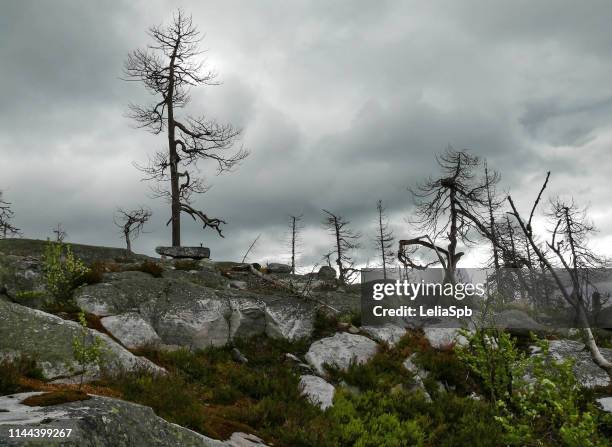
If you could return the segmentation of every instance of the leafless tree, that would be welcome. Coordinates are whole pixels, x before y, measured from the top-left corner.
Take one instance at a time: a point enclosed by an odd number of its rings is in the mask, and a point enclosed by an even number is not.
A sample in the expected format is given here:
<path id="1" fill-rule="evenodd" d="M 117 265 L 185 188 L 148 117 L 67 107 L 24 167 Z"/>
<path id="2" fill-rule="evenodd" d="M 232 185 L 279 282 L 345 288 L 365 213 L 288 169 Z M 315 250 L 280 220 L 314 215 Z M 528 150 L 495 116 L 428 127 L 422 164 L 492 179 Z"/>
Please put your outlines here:
<path id="1" fill-rule="evenodd" d="M 125 210 L 119 207 L 115 213 L 114 220 L 115 225 L 121 230 L 121 233 L 126 243 L 127 252 L 132 253 L 131 242 L 139 236 L 143 230 L 144 225 L 148 222 L 152 215 L 152 210 L 142 207 L 131 210 Z"/>
<path id="2" fill-rule="evenodd" d="M 9 236 L 18 236 L 21 234 L 20 229 L 11 224 L 11 220 L 14 218 L 14 213 L 11 208 L 11 203 L 7 202 L 3 200 L 3 193 L 4 192 L 0 191 L 0 233 L 3 239 L 5 239 Z"/>
<path id="3" fill-rule="evenodd" d="M 353 281 L 359 270 L 357 269 L 351 255 L 351 251 L 361 247 L 358 241 L 361 236 L 361 234 L 352 230 L 349 226 L 351 222 L 346 220 L 342 217 L 327 210 L 322 210 L 327 216 L 324 221 L 325 228 L 334 236 L 335 244 L 335 248 L 333 251 L 336 255 L 336 262 L 339 272 L 339 278 L 342 283 L 347 284 Z"/>
<path id="4" fill-rule="evenodd" d="M 605 265 L 607 261 L 596 255 L 588 248 L 587 241 L 588 237 L 594 230 L 593 225 L 587 220 L 583 210 L 577 207 L 572 200 L 568 203 L 558 199 L 552 201 L 548 215 L 554 224 L 550 239 L 544 247 L 537 243 L 533 231 L 532 222 L 535 212 L 550 178 L 549 171 L 543 185 L 533 205 L 527 223 L 523 220 L 511 196 L 507 196 L 512 212 L 518 222 L 523 233 L 529 242 L 533 251 L 539 260 L 554 279 L 558 289 L 567 303 L 575 310 L 578 322 L 582 329 L 584 341 L 594 362 L 604 370 L 612 377 L 612 362 L 603 356 L 593 335 L 585 306 L 585 302 L 578 272 L 579 268 Z M 559 263 L 572 282 L 571 293 L 565 286 L 555 267 Z"/>
<path id="5" fill-rule="evenodd" d="M 291 273 L 295 275 L 296 267 L 296 254 L 297 256 L 300 240 L 300 232 L 303 228 L 301 224 L 304 215 L 299 215 L 290 215 L 289 218 L 290 240 L 289 243 L 291 251 Z"/>
<path id="6" fill-rule="evenodd" d="M 153 42 L 145 49 L 136 50 L 130 53 L 124 67 L 125 80 L 142 82 L 148 91 L 157 98 L 151 105 L 130 105 L 130 115 L 141 128 L 146 128 L 154 134 L 166 133 L 168 140 L 168 149 L 155 153 L 144 166 L 137 165 L 144 173 L 145 179 L 156 181 L 155 196 L 167 199 L 171 204 L 171 217 L 167 224 L 172 224 L 172 246 L 181 246 L 181 213 L 185 213 L 202 223 L 204 228 L 209 227 L 214 229 L 222 236 L 221 225 L 225 223 L 222 219 L 210 217 L 192 206 L 192 195 L 206 192 L 208 188 L 196 175 L 199 171 L 198 161 L 208 160 L 216 163 L 218 174 L 229 171 L 249 154 L 243 149 L 231 151 L 241 131 L 228 124 L 221 124 L 204 116 L 186 115 L 178 118 L 177 112 L 189 103 L 189 91 L 192 86 L 217 85 L 215 72 L 205 71 L 200 47 L 201 34 L 193 24 L 192 18 L 179 9 L 168 26 L 153 26 L 148 31 Z"/>
<path id="7" fill-rule="evenodd" d="M 489 193 L 499 180 L 499 175 L 487 172 L 484 180 L 476 175 L 481 163 L 480 159 L 464 151 L 457 151 L 449 147 L 443 154 L 436 157 L 442 172 L 440 177 L 432 177 L 412 191 L 416 204 L 416 217 L 412 223 L 422 235 L 411 239 L 399 241 L 398 259 L 405 267 L 421 269 L 440 263 L 445 272 L 445 282 L 455 282 L 455 273 L 458 261 L 463 257 L 464 253 L 458 250 L 459 243 L 468 244 L 475 242 L 475 238 L 485 237 L 497 244 L 497 238 L 490 232 L 487 215 L 487 210 L 494 212 L 501 204 Z M 435 261 L 423 263 L 413 258 L 424 248 L 435 255 Z M 438 240 L 445 240 L 449 243 L 444 247 Z"/>
<path id="8" fill-rule="evenodd" d="M 383 278 L 387 280 L 387 268 L 391 266 L 394 255 L 392 248 L 394 240 L 393 232 L 389 229 L 388 219 L 386 215 L 382 200 L 377 201 L 378 232 L 375 238 L 375 244 L 381 256 L 381 264 L 383 271 Z"/>
<path id="9" fill-rule="evenodd" d="M 52 232 L 54 233 L 56 242 L 61 243 L 67 238 L 68 234 L 65 230 L 62 224 L 63 223 L 58 223 L 55 228 L 53 228 Z"/>

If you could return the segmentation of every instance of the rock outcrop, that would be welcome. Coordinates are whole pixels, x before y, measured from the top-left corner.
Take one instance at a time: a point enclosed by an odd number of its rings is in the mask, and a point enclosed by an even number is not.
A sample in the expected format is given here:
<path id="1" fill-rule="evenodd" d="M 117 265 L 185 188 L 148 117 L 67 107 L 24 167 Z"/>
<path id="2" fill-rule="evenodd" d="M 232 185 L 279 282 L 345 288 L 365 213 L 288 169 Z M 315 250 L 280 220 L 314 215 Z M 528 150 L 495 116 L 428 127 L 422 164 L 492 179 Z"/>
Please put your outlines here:
<path id="1" fill-rule="evenodd" d="M 23 306 L 0 299 L 0 357 L 7 358 L 23 355 L 35 358 L 46 379 L 52 380 L 59 379 L 67 379 L 79 373 L 79 366 L 75 360 L 72 346 L 73 338 L 81 336 L 82 327 L 76 322 L 63 319 L 57 316 Z M 162 369 L 143 357 L 137 357 L 106 335 L 93 330 L 88 330 L 90 337 L 97 337 L 102 340 L 104 349 L 103 362 L 104 367 L 112 371 L 117 370 L 132 370 L 144 368 L 163 373 Z M 94 376 L 99 372 L 96 367 L 90 374 Z"/>
<path id="2" fill-rule="evenodd" d="M 87 400 L 44 407 L 31 407 L 20 403 L 26 398 L 41 393 L 22 393 L 14 395 L 0 397 L 0 446 L 24 446 L 23 438 L 10 438 L 8 429 L 60 429 L 65 435 L 70 428 L 70 436 L 61 438 L 28 438 L 28 446 L 50 446 L 75 447 L 88 446 L 111 447 L 123 446 L 136 447 L 165 447 L 170 446 L 193 447 L 266 447 L 259 438 L 241 433 L 234 433 L 228 441 L 215 440 L 169 422 L 155 415 L 151 408 L 136 404 L 106 397 L 94 396 Z"/>
<path id="3" fill-rule="evenodd" d="M 78 305 L 87 312 L 103 317 L 127 315 L 142 318 L 141 326 L 149 325 L 163 345 L 182 346 L 197 349 L 223 345 L 234 339 L 264 334 L 271 337 L 292 340 L 310 336 L 312 332 L 315 309 L 313 302 L 280 295 L 261 295 L 241 290 L 226 288 L 216 289 L 199 284 L 175 272 L 170 277 L 156 278 L 141 272 L 121 272 L 105 276 L 106 282 L 81 288 L 76 291 L 75 298 Z M 115 319 L 115 331 L 131 332 L 127 319 Z M 124 329 L 118 328 L 124 322 Z"/>
<path id="4" fill-rule="evenodd" d="M 352 362 L 360 364 L 366 362 L 376 354 L 378 345 L 375 342 L 364 336 L 351 334 L 342 332 L 344 333 L 337 333 L 333 336 L 316 341 L 310 347 L 305 357 L 306 361 L 314 368 L 319 375 L 325 375 L 324 365 L 327 364 L 343 369 L 348 368 Z"/>

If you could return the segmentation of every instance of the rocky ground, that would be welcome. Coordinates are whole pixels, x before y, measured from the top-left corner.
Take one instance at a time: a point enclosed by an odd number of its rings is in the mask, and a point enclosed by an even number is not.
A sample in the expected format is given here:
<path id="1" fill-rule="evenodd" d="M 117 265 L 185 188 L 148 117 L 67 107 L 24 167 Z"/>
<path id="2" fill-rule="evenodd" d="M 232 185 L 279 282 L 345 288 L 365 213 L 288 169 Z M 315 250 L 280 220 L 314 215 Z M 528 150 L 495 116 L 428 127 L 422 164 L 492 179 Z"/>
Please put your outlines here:
<path id="1" fill-rule="evenodd" d="M 255 275 L 247 265 L 206 260 L 155 260 L 162 268 L 162 272 L 139 271 L 143 261 L 153 261 L 143 256 L 126 254 L 124 250 L 74 245 L 75 254 L 100 270 L 100 276 L 74 290 L 74 302 L 88 315 L 89 336 L 101 338 L 104 348 L 103 365 L 87 372 L 85 380 L 94 381 L 111 372 L 147 371 L 154 376 L 167 374 L 165 367 L 141 354 L 152 350 L 171 352 L 182 349 L 198 352 L 213 347 L 233 346 L 240 340 L 263 337 L 290 343 L 308 340 L 308 346 L 300 353 L 287 352 L 285 360 L 300 372 L 299 391 L 312 405 L 324 410 L 333 406 L 337 387 L 343 385 L 330 378 L 328 368 L 347 371 L 353 364 L 366 364 L 381 350 L 397 344 L 407 332 L 397 327 L 360 327 L 348 319 L 327 333 L 317 328 L 318 314 L 332 311 L 342 315 L 355 315 L 360 311 L 359 288 L 339 285 L 329 268 L 307 275 L 290 275 L 282 264 L 271 264 L 258 269 L 261 275 Z M 42 241 L 0 240 L 0 359 L 23 357 L 35 358 L 47 384 L 76 382 L 81 374 L 73 352 L 72 341 L 82 329 L 69 312 L 49 312 L 42 272 Z M 262 446 L 264 441 L 252 435 L 234 431 L 228 439 L 218 441 L 171 423 L 155 415 L 151 408 L 104 396 L 94 396 L 87 400 L 44 407 L 28 406 L 21 403 L 32 393 L 21 393 L 0 397 L 0 445 L 26 445 L 6 435 L 8 427 L 31 428 L 71 427 L 75 434 L 68 440 L 28 441 L 30 445 L 109 445 Z M 557 359 L 571 358 L 576 361 L 574 369 L 580 383 L 587 388 L 610 386 L 609 377 L 592 362 L 582 343 L 573 340 L 559 339 L 550 343 L 550 355 Z M 434 350 L 466 341 L 456 328 L 432 327 L 422 330 L 423 341 Z M 403 366 L 411 379 L 412 389 L 430 398 L 425 385 L 429 372 L 416 364 L 412 356 L 405 359 Z M 237 363 L 247 363 L 250 359 L 235 348 L 231 354 Z M 610 397 L 601 397 L 600 406 L 610 412 Z M 530 318 L 516 310 L 508 318 Z M 612 349 L 604 349 L 604 355 L 612 359 Z"/>

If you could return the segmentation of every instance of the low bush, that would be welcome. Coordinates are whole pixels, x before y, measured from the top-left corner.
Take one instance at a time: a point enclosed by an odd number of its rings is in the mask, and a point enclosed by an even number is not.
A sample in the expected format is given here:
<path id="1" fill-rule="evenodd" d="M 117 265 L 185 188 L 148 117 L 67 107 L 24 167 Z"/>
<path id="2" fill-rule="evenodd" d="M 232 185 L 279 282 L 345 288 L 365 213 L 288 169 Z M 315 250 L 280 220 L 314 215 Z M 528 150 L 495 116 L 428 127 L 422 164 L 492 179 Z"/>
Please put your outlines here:
<path id="1" fill-rule="evenodd" d="M 15 295 L 14 300 L 19 303 L 22 302 L 35 300 L 41 298 L 45 296 L 45 293 L 41 291 L 37 291 L 31 290 L 33 291 L 19 291 L 15 293 Z"/>
<path id="2" fill-rule="evenodd" d="M 91 397 L 84 392 L 77 390 L 66 389 L 68 390 L 61 390 L 49 392 L 37 395 L 31 396 L 22 401 L 22 404 L 35 407 L 38 406 L 44 407 L 49 406 L 78 401 L 88 400 Z"/>
<path id="3" fill-rule="evenodd" d="M 146 260 L 140 266 L 139 271 L 150 274 L 152 276 L 157 278 L 162 277 L 163 271 L 164 271 L 163 267 L 159 264 L 155 262 Z"/>
<path id="4" fill-rule="evenodd" d="M 88 271 L 84 275 L 83 279 L 86 284 L 93 285 L 102 282 L 104 273 L 105 273 L 106 269 L 105 263 L 100 261 L 96 261 L 92 263 Z"/>
<path id="5" fill-rule="evenodd" d="M 175 261 L 173 265 L 174 265 L 175 269 L 185 271 L 200 270 L 200 267 L 198 262 L 194 260 L 179 260 Z"/>
<path id="6" fill-rule="evenodd" d="M 42 371 L 38 366 L 35 360 L 26 356 L 22 356 L 12 359 L 7 359 L 0 361 L 0 395 L 10 394 L 29 390 L 22 385 L 20 379 L 23 377 L 40 380 L 44 380 L 44 375 Z"/>
<path id="7" fill-rule="evenodd" d="M 548 341 L 534 338 L 533 342 L 540 348 L 539 355 L 528 355 L 516 349 L 516 342 L 507 333 L 493 330 L 481 330 L 472 335 L 466 334 L 469 338 L 469 346 L 456 348 L 458 355 L 480 380 L 496 414 L 495 419 L 503 430 L 502 442 L 508 445 L 564 445 L 570 447 L 586 446 L 591 447 L 608 445 L 606 438 L 598 428 L 599 424 L 610 425 L 610 416 L 602 416 L 589 401 L 576 380 L 570 360 L 560 362 L 548 356 Z"/>

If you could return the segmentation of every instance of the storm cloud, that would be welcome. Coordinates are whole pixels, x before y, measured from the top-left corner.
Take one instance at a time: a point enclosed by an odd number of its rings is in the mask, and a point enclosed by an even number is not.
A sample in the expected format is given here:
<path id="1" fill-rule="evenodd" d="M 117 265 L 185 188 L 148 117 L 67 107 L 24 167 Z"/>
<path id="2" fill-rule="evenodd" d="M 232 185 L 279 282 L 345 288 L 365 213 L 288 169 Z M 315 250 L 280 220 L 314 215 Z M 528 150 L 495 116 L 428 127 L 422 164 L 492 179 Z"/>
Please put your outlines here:
<path id="1" fill-rule="evenodd" d="M 64 1 L 44 2 L 27 0 L 0 5 L 0 188 L 14 205 L 15 223 L 30 238 L 47 238 L 55 224 L 62 222 L 72 242 L 117 246 L 122 245 L 112 219 L 116 207 L 150 206 L 154 213 L 148 232 L 135 242 L 135 250 L 152 255 L 154 246 L 170 242 L 169 205 L 150 198 L 149 188 L 133 165 L 164 146 L 164 139 L 135 128 L 125 115 L 128 104 L 149 99 L 141 86 L 120 80 L 127 52 L 147 44 L 146 28 L 168 21 L 177 7 L 185 9 L 204 33 L 207 65 L 218 72 L 222 85 L 193 90 L 190 108 L 243 128 L 240 143 L 252 153 L 234 173 L 215 176 L 214 167 L 202 164 L 202 174 L 214 187 L 195 201 L 198 208 L 228 221 L 223 240 L 184 217 L 183 244 L 211 246 L 214 259 L 239 259 L 257 234 L 263 235 L 250 259 L 260 261 L 285 260 L 288 214 L 305 215 L 301 265 L 317 263 L 332 242 L 321 226 L 323 207 L 345 215 L 364 236 L 360 262 L 372 261 L 376 199 L 384 199 L 397 237 L 410 235 L 406 222 L 412 204 L 407 188 L 436 170 L 434 155 L 449 145 L 483 157 L 504 176 L 502 189 L 512 190 L 526 208 L 548 170 L 552 171 L 550 194 L 573 194 L 580 203 L 590 204 L 591 214 L 601 232 L 595 243 L 600 251 L 609 251 L 612 231 L 612 212 L 609 206 L 612 132 L 612 31 L 609 26 L 612 7 L 608 1 L 589 1 L 589 7 L 570 1 L 513 2 L 293 1 Z"/>

